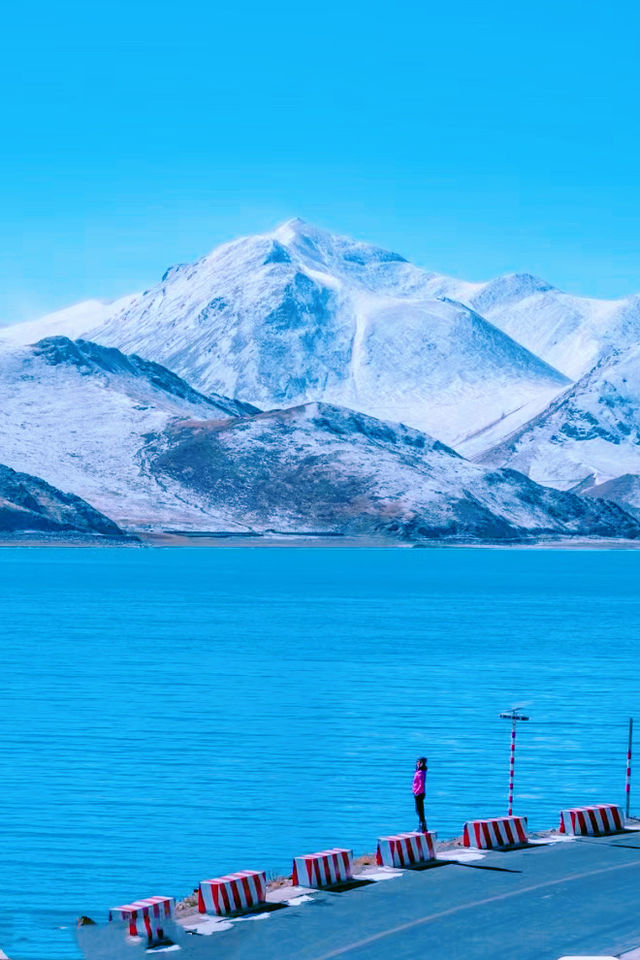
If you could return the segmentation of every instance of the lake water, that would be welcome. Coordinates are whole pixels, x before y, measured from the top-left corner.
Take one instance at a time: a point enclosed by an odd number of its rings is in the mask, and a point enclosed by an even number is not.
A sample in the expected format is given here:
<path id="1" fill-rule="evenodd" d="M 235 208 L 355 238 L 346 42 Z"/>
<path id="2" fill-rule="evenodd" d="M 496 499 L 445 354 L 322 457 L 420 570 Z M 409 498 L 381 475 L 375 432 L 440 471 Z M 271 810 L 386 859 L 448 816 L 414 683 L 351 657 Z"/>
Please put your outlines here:
<path id="1" fill-rule="evenodd" d="M 506 813 L 509 726 L 497 713 L 520 704 L 532 718 L 518 727 L 515 812 L 527 814 L 532 829 L 555 826 L 561 806 L 592 801 L 623 802 L 627 723 L 639 702 L 640 552 L 440 549 L 245 549 L 196 547 L 177 549 L 0 549 L 1 700 L 0 721 L 0 945 L 13 960 L 56 960 L 78 956 L 70 929 L 81 912 L 104 921 L 109 907 L 156 893 L 182 896 L 204 878 L 242 868 L 288 871 L 293 855 L 340 844 L 371 852 L 379 834 L 415 828 L 410 785 L 416 755 L 429 755 L 427 821 L 443 837 L 459 834 L 466 818 Z"/>

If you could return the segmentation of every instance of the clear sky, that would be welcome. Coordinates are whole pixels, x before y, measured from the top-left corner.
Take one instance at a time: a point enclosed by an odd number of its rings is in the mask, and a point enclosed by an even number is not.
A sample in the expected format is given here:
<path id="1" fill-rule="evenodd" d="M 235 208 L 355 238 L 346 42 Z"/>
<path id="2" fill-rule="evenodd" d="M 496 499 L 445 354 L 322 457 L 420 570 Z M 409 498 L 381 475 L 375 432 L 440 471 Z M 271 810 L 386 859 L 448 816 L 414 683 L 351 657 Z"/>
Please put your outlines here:
<path id="1" fill-rule="evenodd" d="M 538 273 L 562 288 L 591 295 L 614 296 L 640 291 L 640 130 L 639 9 L 631 0 L 541 0 L 527 4 L 498 0 L 382 3 L 377 0 L 327 0 L 323 3 L 133 0 L 35 0 L 4 5 L 0 53 L 1 121 L 0 183 L 0 322 L 25 319 L 90 296 L 109 298 L 152 285 L 170 263 L 193 259 L 233 236 L 262 231 L 293 215 L 392 248 L 426 267 L 477 280 L 514 269 Z"/>

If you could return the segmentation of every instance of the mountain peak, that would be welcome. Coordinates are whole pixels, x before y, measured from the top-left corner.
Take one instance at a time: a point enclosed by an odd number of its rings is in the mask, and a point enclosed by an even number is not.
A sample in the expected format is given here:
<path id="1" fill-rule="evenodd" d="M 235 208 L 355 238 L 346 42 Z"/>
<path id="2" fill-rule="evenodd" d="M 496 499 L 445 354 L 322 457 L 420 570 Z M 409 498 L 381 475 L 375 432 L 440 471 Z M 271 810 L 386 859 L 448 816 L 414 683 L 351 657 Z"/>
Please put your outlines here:
<path id="1" fill-rule="evenodd" d="M 316 229 L 309 222 L 300 217 L 293 217 L 281 223 L 276 227 L 274 232 L 285 231 L 291 231 L 297 233 L 302 231 L 307 228 Z"/>
<path id="2" fill-rule="evenodd" d="M 510 273 L 498 277 L 486 283 L 474 297 L 474 305 L 481 313 L 497 304 L 501 306 L 514 302 L 523 300 L 536 294 L 549 292 L 555 289 L 550 283 L 535 275 L 527 273 Z"/>
<path id="3" fill-rule="evenodd" d="M 340 234 L 335 234 L 328 230 L 316 226 L 300 218 L 293 218 L 278 226 L 270 235 L 276 242 L 295 252 L 301 257 L 339 269 L 351 266 L 365 268 L 382 264 L 407 263 L 406 259 L 395 252 Z"/>
<path id="4" fill-rule="evenodd" d="M 301 244 L 314 247 L 331 245 L 336 239 L 332 233 L 316 226 L 296 216 L 280 224 L 271 232 L 271 236 L 284 245 Z"/>

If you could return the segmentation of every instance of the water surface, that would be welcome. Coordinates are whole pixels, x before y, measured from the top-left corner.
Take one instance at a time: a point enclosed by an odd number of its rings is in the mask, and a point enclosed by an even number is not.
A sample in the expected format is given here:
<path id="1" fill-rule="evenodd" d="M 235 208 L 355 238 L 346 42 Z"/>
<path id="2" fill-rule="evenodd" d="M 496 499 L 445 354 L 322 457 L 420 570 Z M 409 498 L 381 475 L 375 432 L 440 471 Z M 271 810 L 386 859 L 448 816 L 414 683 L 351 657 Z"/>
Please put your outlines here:
<path id="1" fill-rule="evenodd" d="M 627 721 L 639 704 L 640 551 L 179 548 L 177 550 L 10 548 L 0 550 L 0 744 L 0 813 L 0 946 L 15 960 L 60 960 L 77 956 L 69 926 L 81 912 L 103 920 L 110 906 L 155 893 L 184 895 L 202 878 L 247 867 L 287 872 L 293 855 L 339 844 L 370 852 L 379 834 L 415 828 L 409 784 L 416 755 L 428 754 L 428 821 L 444 837 L 459 834 L 466 818 L 506 813 L 509 726 L 497 713 L 523 703 L 532 719 L 518 729 L 516 812 L 527 814 L 532 828 L 555 826 L 562 805 L 623 799 Z"/>

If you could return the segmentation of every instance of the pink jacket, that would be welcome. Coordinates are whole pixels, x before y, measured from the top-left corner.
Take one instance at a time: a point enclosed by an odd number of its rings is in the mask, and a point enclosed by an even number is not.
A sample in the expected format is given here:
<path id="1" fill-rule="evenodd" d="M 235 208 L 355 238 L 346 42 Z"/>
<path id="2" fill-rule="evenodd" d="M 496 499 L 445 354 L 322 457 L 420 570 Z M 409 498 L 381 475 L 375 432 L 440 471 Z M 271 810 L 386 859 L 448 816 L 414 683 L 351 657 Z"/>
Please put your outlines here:
<path id="1" fill-rule="evenodd" d="M 425 794 L 425 789 L 426 771 L 417 769 L 414 774 L 412 787 L 414 796 L 415 795 Z"/>

